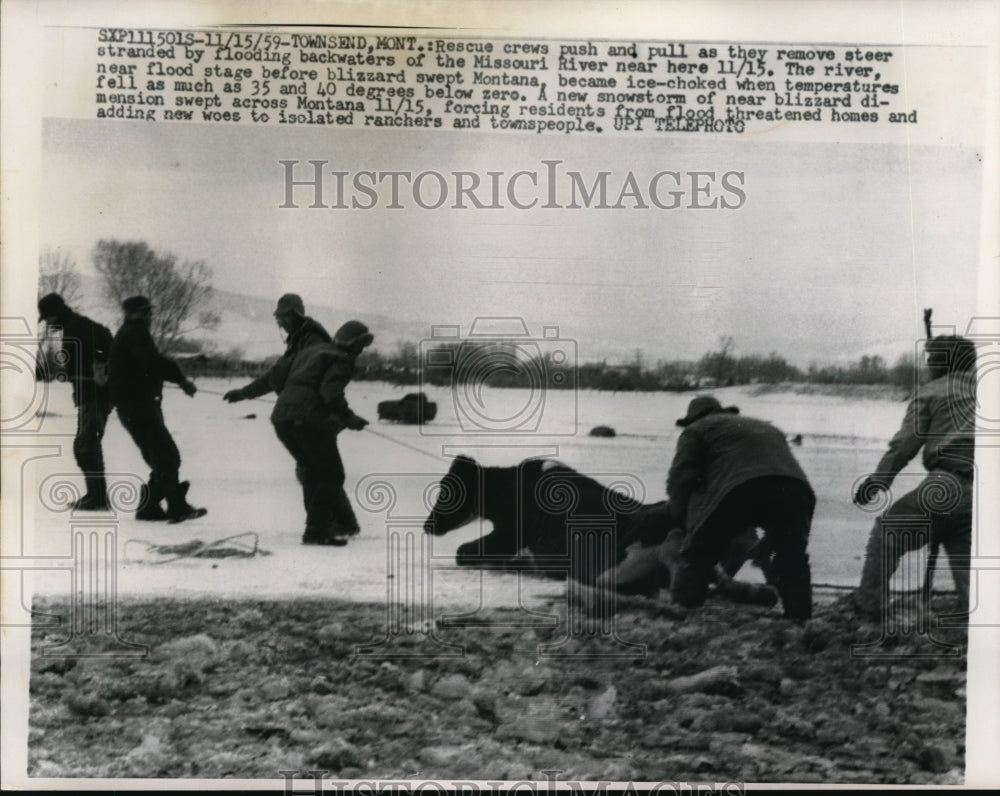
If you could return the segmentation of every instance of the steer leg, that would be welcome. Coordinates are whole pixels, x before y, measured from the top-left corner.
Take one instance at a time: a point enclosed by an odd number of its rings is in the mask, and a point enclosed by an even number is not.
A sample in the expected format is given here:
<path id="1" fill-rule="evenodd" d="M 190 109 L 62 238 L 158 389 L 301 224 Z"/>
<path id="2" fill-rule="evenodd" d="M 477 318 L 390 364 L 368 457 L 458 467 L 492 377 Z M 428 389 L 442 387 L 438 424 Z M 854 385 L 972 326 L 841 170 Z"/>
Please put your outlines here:
<path id="1" fill-rule="evenodd" d="M 502 568 L 509 564 L 516 558 L 517 554 L 514 544 L 503 535 L 494 531 L 485 536 L 459 546 L 456 552 L 456 562 L 458 566 L 464 566 L 486 568 Z"/>

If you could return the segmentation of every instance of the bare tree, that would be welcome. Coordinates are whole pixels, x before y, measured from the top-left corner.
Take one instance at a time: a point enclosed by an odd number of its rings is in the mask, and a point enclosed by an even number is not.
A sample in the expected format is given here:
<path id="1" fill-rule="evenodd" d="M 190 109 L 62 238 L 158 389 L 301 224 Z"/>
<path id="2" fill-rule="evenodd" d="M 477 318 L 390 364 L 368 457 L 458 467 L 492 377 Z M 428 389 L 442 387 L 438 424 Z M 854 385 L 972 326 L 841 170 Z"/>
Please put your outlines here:
<path id="1" fill-rule="evenodd" d="M 68 305 L 72 306 L 75 301 L 81 297 L 82 278 L 77 271 L 75 260 L 67 254 L 57 249 L 44 251 L 39 258 L 39 271 L 38 294 L 39 298 L 50 293 L 57 293 L 62 296 Z"/>
<path id="2" fill-rule="evenodd" d="M 208 306 L 213 292 L 211 284 L 212 270 L 202 261 L 178 263 L 176 256 L 171 253 L 159 255 L 144 242 L 120 242 L 113 240 L 100 240 L 96 246 L 93 255 L 95 268 L 102 277 L 105 295 L 117 305 L 130 296 L 142 295 L 148 298 L 155 308 L 151 332 L 158 346 L 167 351 L 184 336 L 200 329 L 215 329 L 220 321 L 219 315 Z"/>

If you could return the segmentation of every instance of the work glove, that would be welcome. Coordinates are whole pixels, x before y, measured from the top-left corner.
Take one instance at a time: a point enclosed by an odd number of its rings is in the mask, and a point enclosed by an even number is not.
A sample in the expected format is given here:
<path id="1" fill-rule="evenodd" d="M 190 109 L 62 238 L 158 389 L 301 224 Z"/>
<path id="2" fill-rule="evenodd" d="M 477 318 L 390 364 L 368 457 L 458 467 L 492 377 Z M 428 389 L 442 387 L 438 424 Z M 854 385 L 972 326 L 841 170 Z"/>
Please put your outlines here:
<path id="1" fill-rule="evenodd" d="M 223 396 L 225 401 L 229 403 L 235 403 L 246 399 L 242 389 L 234 389 L 229 391 Z"/>
<path id="2" fill-rule="evenodd" d="M 352 415 L 345 422 L 346 427 L 351 430 L 359 431 L 363 429 L 367 426 L 369 421 L 356 415 Z"/>
<path id="3" fill-rule="evenodd" d="M 180 385 L 181 388 L 188 397 L 192 397 L 197 391 L 195 384 L 191 380 L 186 380 Z"/>
<path id="4" fill-rule="evenodd" d="M 868 475 L 861 483 L 856 490 L 853 496 L 853 501 L 856 506 L 864 506 L 874 501 L 878 495 L 879 490 L 888 490 L 889 484 L 885 479 L 874 475 Z"/>

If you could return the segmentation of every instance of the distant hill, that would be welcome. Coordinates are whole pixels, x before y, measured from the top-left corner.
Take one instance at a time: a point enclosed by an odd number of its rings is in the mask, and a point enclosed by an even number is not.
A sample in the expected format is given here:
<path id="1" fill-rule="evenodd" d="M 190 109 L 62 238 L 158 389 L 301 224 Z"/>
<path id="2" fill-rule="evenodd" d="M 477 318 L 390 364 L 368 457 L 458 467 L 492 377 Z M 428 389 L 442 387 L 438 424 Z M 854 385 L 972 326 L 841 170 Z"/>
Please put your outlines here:
<path id="1" fill-rule="evenodd" d="M 189 339 L 203 342 L 208 350 L 223 354 L 239 349 L 243 358 L 254 360 L 280 354 L 284 346 L 281 333 L 273 317 L 277 296 L 271 299 L 216 289 L 213 293 L 211 308 L 218 312 L 221 318 L 219 326 L 211 331 L 199 330 L 189 335 Z M 304 296 L 307 313 L 321 323 L 332 335 L 341 324 L 354 318 L 365 322 L 376 336 L 374 348 L 389 352 L 394 351 L 398 342 L 404 340 L 416 342 L 430 334 L 430 325 L 411 321 L 400 321 L 384 315 L 365 314 L 340 308 L 313 304 Z M 121 311 L 103 298 L 99 277 L 84 272 L 79 297 L 70 303 L 73 309 L 102 323 L 115 331 L 121 323 Z"/>
<path id="2" fill-rule="evenodd" d="M 208 335 L 200 333 L 192 336 L 207 340 L 222 354 L 238 347 L 249 360 L 280 354 L 283 349 L 282 337 L 273 316 L 277 298 L 267 299 L 219 290 L 213 295 L 213 307 L 222 315 L 219 327 Z M 389 352 L 393 351 L 399 341 L 417 341 L 430 334 L 430 325 L 411 321 L 399 320 L 383 315 L 366 314 L 335 307 L 311 304 L 307 297 L 303 297 L 308 315 L 322 324 L 332 335 L 340 325 L 349 320 L 357 319 L 367 324 L 375 335 L 374 348 Z"/>
<path id="3" fill-rule="evenodd" d="M 239 351 L 244 359 L 255 360 L 279 354 L 283 349 L 282 337 L 272 315 L 278 297 L 265 298 L 216 289 L 211 305 L 222 317 L 216 330 L 193 332 L 188 338 L 204 342 L 207 349 L 222 354 Z M 658 360 L 695 359 L 659 349 L 655 340 L 647 340 L 631 333 L 627 325 L 623 327 L 617 314 L 611 313 L 605 318 L 570 317 L 570 321 L 560 328 L 561 337 L 575 341 L 579 363 L 607 361 L 611 365 L 634 362 L 639 351 L 646 366 L 654 365 Z M 753 333 L 760 334 L 759 330 L 746 329 L 746 340 L 735 334 L 734 356 L 774 351 L 804 369 L 813 361 L 821 365 L 854 363 L 861 355 L 880 355 L 890 367 L 902 354 L 914 351 L 893 341 L 865 341 L 839 338 L 803 339 L 792 335 L 781 345 L 754 345 Z M 375 335 L 374 349 L 387 353 L 393 352 L 400 341 L 417 343 L 431 334 L 431 323 L 397 318 L 382 314 L 370 314 L 333 306 L 315 305 L 304 295 L 307 312 L 326 327 L 331 334 L 345 321 L 356 318 L 366 323 Z M 73 308 L 117 330 L 122 313 L 103 299 L 97 275 L 82 273 L 81 298 L 72 303 Z M 467 333 L 474 317 L 446 319 L 460 325 L 463 333 Z M 528 319 L 529 333 L 537 335 L 545 324 Z M 714 350 L 719 342 L 715 337 L 704 341 L 704 353 Z M 438 318 L 434 323 L 446 322 Z"/>

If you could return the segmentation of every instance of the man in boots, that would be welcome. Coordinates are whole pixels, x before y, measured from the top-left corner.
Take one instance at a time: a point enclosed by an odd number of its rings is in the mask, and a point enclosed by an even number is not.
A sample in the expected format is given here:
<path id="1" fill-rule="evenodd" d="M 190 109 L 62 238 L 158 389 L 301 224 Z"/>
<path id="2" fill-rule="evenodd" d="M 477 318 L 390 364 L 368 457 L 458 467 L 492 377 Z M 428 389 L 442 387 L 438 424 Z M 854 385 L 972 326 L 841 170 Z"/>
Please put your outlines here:
<path id="1" fill-rule="evenodd" d="M 744 535 L 748 527 L 764 529 L 763 543 L 773 554 L 774 579 L 786 617 L 801 621 L 812 617 L 811 576 L 806 548 L 816 499 L 805 475 L 789 449 L 784 432 L 764 421 L 739 416 L 738 407 L 723 408 L 713 396 L 698 396 L 690 402 L 686 416 L 676 422 L 683 429 L 667 479 L 666 489 L 675 522 L 684 530 L 675 533 L 678 552 L 671 562 L 671 593 L 676 602 L 690 608 L 703 604 L 716 564 L 729 557 L 733 540 Z"/>
<path id="2" fill-rule="evenodd" d="M 296 461 L 296 475 L 302 486 L 306 515 L 306 527 L 302 540 L 303 544 L 343 546 L 360 529 L 349 499 L 344 489 L 345 472 L 337 444 L 337 436 L 342 429 L 362 430 L 368 422 L 354 414 L 348 405 L 343 391 L 353 375 L 356 358 L 374 339 L 365 324 L 351 320 L 339 329 L 332 341 L 305 346 L 285 357 L 265 375 L 246 387 L 228 392 L 224 400 L 235 402 L 258 394 L 266 387 L 279 393 L 271 419 L 278 437 Z"/>
<path id="3" fill-rule="evenodd" d="M 73 446 L 74 459 L 85 477 L 86 493 L 70 505 L 73 510 L 90 511 L 108 510 L 102 442 L 111 408 L 111 401 L 107 381 L 107 369 L 112 341 L 111 331 L 104 326 L 73 311 L 58 293 L 49 293 L 38 301 L 39 321 L 45 321 L 49 330 L 61 329 L 65 370 L 72 387 L 72 399 L 77 411 L 77 428 Z M 48 380 L 47 363 L 41 358 L 35 376 L 40 380 Z"/>
<path id="4" fill-rule="evenodd" d="M 899 497 L 874 523 L 867 545 L 860 585 L 850 598 L 859 614 L 877 619 L 889 605 L 889 583 L 903 555 L 926 545 L 945 547 L 962 610 L 967 610 L 969 593 L 969 559 L 971 548 L 976 396 L 976 347 L 971 341 L 957 336 L 938 336 L 926 343 L 927 366 L 932 380 L 920 386 L 910 402 L 902 424 L 873 474 L 866 477 L 857 488 L 852 500 L 861 507 L 873 501 L 879 490 L 888 490 L 897 474 L 921 451 L 927 475 L 915 489 Z"/>
<path id="5" fill-rule="evenodd" d="M 272 392 L 279 393 L 286 382 L 293 361 L 298 353 L 312 346 L 332 343 L 332 338 L 320 323 L 306 314 L 303 300 L 298 294 L 288 293 L 279 298 L 273 315 L 278 326 L 285 335 L 286 349 L 280 359 L 266 372 L 244 387 L 228 391 L 223 399 L 230 403 L 256 398 Z M 308 527 L 302 543 L 309 544 L 318 543 L 325 538 L 325 534 L 312 533 Z M 303 483 L 307 513 L 309 508 L 310 494 Z M 296 471 L 299 481 L 303 480 L 301 469 L 297 466 Z"/>
<path id="6" fill-rule="evenodd" d="M 187 379 L 176 363 L 159 352 L 151 334 L 152 306 L 146 297 L 136 296 L 125 300 L 122 305 L 125 315 L 124 323 L 115 336 L 111 349 L 109 380 L 112 399 L 122 424 L 137 445 L 146 463 L 151 469 L 148 484 L 144 485 L 136 519 L 178 522 L 202 516 L 207 513 L 205 509 L 192 507 L 187 501 L 188 482 L 179 482 L 180 454 L 172 437 L 165 425 L 161 406 L 163 381 L 177 383 L 189 398 L 196 393 L 196 386 Z M 166 511 L 159 505 L 166 500 Z"/>

